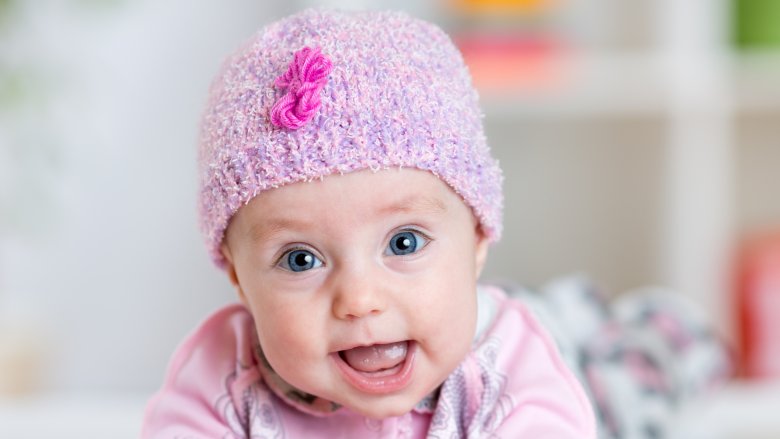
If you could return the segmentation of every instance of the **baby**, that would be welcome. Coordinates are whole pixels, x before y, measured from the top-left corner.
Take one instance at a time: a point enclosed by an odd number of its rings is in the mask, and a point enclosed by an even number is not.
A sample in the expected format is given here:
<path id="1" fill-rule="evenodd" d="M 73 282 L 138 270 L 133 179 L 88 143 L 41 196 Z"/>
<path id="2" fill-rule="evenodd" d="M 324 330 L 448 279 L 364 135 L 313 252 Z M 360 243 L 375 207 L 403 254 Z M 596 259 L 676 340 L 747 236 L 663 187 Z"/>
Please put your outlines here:
<path id="1" fill-rule="evenodd" d="M 460 55 L 448 37 L 435 26 L 400 13 L 349 13 L 309 10 L 267 26 L 227 60 L 212 87 L 202 126 L 200 153 L 200 214 L 211 256 L 234 285 L 241 303 L 216 311 L 175 352 L 163 386 L 146 408 L 143 438 L 372 438 L 595 438 L 596 428 L 591 406 L 579 382 L 563 362 L 554 342 L 528 310 L 497 287 L 476 284 L 491 245 L 501 234 L 502 174 L 485 141 L 476 94 Z"/>

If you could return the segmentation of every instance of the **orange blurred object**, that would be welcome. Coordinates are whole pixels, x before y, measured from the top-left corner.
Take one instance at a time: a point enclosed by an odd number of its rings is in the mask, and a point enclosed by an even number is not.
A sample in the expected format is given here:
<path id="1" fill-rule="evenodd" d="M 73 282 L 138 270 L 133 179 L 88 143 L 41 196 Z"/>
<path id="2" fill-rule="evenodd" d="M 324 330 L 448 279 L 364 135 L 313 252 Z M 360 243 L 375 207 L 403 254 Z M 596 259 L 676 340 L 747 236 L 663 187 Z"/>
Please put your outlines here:
<path id="1" fill-rule="evenodd" d="M 736 303 L 738 338 L 740 345 L 740 367 L 742 375 L 748 378 L 780 378 L 780 302 L 780 229 L 774 232 L 751 237 L 743 243 L 739 256 L 736 295 Z"/>
<path id="2" fill-rule="evenodd" d="M 468 13 L 513 13 L 531 14 L 548 10 L 552 6 L 559 2 L 555 0 L 450 0 L 456 9 Z"/>
<path id="3" fill-rule="evenodd" d="M 475 87 L 482 93 L 506 95 L 515 92 L 536 92 L 559 88 L 564 79 L 565 70 L 563 66 L 564 45 L 554 39 L 539 36 L 508 33 L 504 34 L 475 33 L 457 35 L 453 38 L 462 53 L 471 74 Z"/>

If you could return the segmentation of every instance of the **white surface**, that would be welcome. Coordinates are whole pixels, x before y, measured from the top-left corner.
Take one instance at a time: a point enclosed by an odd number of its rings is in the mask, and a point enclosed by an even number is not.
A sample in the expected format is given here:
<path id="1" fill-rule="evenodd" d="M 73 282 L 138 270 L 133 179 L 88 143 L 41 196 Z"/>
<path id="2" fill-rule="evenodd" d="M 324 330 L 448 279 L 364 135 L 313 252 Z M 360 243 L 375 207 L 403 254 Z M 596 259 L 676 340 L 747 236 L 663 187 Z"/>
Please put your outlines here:
<path id="1" fill-rule="evenodd" d="M 16 400 L 0 399 L 0 438 L 9 439 L 41 439 L 46 438 L 71 439 L 138 439 L 140 432 L 140 427 L 144 408 L 148 395 L 66 395 L 62 394 Z"/>
<path id="2" fill-rule="evenodd" d="M 780 382 L 773 383 L 733 383 L 712 393 L 691 401 L 681 410 L 673 431 L 672 439 L 780 439 Z"/>
<path id="3" fill-rule="evenodd" d="M 132 439 L 138 438 L 144 408 L 149 396 L 140 394 L 57 394 L 17 400 L 0 399 L 0 439 L 42 439 L 46 438 L 71 439 Z M 780 439 L 780 382 L 772 383 L 733 383 L 703 397 L 691 401 L 680 411 L 672 429 L 672 439 Z"/>

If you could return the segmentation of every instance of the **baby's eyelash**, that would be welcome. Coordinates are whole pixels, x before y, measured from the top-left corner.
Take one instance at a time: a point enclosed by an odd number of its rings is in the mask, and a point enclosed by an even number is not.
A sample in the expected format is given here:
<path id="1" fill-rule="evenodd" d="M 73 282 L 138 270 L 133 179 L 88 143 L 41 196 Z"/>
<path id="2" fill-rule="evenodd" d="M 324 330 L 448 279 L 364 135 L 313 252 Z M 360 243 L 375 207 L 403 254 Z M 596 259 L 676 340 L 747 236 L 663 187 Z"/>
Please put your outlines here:
<path id="1" fill-rule="evenodd" d="M 415 233 L 422 236 L 424 238 L 429 242 L 433 240 L 433 238 L 428 234 L 417 228 L 413 227 L 404 227 L 394 232 L 393 235 L 404 232 L 410 232 Z"/>

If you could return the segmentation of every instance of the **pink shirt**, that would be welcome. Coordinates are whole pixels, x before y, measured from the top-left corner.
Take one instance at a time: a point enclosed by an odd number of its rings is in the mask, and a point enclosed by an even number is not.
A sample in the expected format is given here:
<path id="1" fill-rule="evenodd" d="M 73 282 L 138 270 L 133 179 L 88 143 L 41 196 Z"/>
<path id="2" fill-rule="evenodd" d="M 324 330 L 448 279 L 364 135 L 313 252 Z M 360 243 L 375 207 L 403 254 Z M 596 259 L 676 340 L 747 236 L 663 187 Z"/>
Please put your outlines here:
<path id="1" fill-rule="evenodd" d="M 406 415 L 373 421 L 347 409 L 279 385 L 275 374 L 267 368 L 259 351 L 251 315 L 242 305 L 230 305 L 214 313 L 187 338 L 174 354 L 162 388 L 147 405 L 142 432 L 142 438 L 315 438 L 476 438 L 591 439 L 596 437 L 595 421 L 590 404 L 581 386 L 562 360 L 553 341 L 521 303 L 508 297 L 498 288 L 481 286 L 479 328 L 471 352 L 442 385 L 438 394 L 427 397 Z"/>

